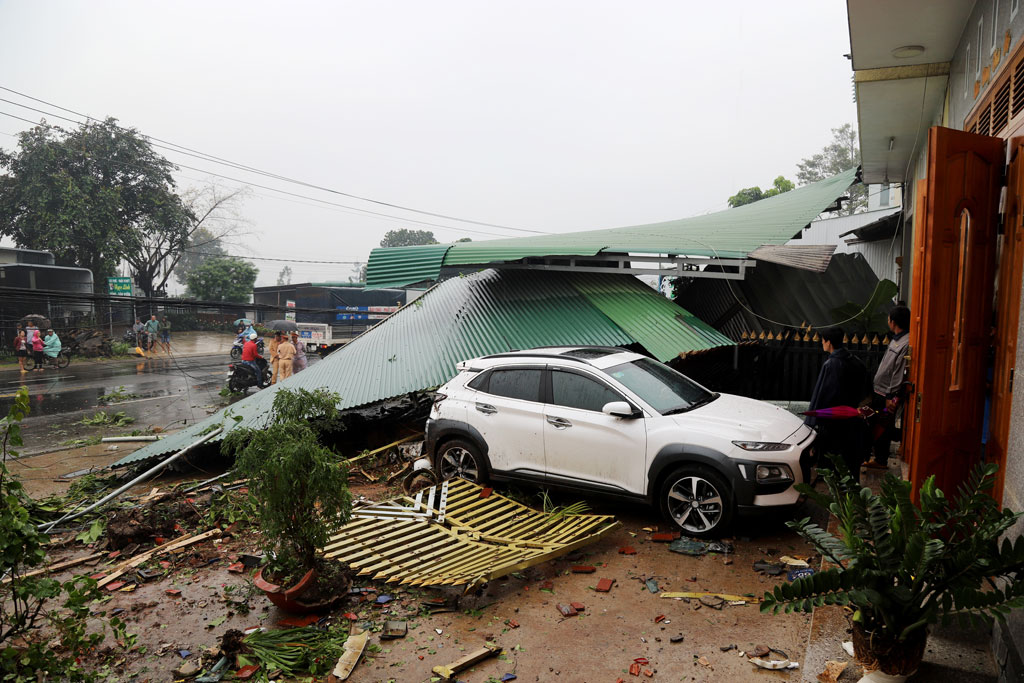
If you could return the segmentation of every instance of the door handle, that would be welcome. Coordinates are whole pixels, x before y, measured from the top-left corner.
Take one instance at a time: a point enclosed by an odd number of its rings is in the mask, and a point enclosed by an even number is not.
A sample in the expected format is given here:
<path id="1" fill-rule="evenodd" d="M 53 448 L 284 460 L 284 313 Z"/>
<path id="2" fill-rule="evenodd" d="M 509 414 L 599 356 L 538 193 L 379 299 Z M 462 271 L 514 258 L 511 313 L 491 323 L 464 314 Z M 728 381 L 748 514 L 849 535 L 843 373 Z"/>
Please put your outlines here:
<path id="1" fill-rule="evenodd" d="M 494 414 L 498 411 L 494 406 L 484 403 L 479 403 L 478 401 L 475 405 L 477 411 L 486 414 Z"/>
<path id="2" fill-rule="evenodd" d="M 547 422 L 553 426 L 557 429 L 565 429 L 571 427 L 572 423 L 566 419 L 559 417 L 550 416 L 546 418 Z"/>

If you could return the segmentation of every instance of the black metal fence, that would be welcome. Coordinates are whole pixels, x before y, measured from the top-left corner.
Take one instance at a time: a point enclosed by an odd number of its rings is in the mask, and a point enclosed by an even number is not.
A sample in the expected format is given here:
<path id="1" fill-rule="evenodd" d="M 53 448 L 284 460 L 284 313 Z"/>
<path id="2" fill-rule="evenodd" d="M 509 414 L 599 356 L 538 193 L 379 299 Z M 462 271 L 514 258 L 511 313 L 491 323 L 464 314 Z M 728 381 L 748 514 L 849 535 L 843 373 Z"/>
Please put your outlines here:
<path id="1" fill-rule="evenodd" d="M 722 347 L 708 351 L 692 354 L 672 362 L 672 366 L 712 390 L 767 400 L 805 401 L 809 399 L 821 367 L 827 356 L 822 349 L 820 338 L 814 331 L 792 331 L 777 333 L 761 333 L 756 336 L 744 333 L 742 341 L 735 347 Z M 871 377 L 875 374 L 890 338 L 859 338 L 848 338 L 846 345 L 854 355 L 864 363 Z"/>

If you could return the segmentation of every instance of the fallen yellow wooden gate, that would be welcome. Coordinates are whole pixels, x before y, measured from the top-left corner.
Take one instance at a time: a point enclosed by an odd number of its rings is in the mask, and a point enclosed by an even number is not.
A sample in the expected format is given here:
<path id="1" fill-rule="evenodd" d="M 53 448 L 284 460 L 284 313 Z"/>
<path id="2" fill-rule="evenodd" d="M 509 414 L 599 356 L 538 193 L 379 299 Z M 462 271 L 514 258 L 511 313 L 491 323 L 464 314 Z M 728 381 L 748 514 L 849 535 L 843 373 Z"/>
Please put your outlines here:
<path id="1" fill-rule="evenodd" d="M 459 479 L 454 479 L 418 493 L 415 498 L 403 497 L 392 501 L 355 508 L 350 522 L 333 535 L 323 551 L 325 557 L 346 563 L 360 574 L 401 584 L 465 586 L 467 590 L 512 572 L 547 561 L 593 542 L 619 525 L 612 515 L 563 515 L 539 512 L 495 493 L 486 494 L 481 486 Z"/>

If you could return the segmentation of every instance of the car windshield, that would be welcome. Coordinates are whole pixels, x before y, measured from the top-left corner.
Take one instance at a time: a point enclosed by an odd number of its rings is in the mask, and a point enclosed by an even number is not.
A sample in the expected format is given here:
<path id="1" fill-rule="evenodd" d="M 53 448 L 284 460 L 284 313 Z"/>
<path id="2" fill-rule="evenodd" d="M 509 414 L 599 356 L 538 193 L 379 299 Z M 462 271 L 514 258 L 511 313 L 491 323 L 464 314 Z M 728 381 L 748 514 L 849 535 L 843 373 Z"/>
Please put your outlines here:
<path id="1" fill-rule="evenodd" d="M 718 395 L 707 390 L 681 374 L 662 364 L 649 359 L 645 358 L 611 367 L 604 371 L 646 402 L 653 408 L 663 415 L 686 411 L 714 400 Z"/>

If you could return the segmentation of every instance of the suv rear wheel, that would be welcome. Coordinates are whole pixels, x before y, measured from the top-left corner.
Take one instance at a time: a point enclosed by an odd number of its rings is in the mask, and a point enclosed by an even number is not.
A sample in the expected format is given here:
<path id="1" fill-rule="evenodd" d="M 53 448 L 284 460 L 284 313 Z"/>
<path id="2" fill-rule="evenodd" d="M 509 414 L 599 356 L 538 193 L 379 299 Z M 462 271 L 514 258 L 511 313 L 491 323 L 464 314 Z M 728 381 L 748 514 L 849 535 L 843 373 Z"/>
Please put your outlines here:
<path id="1" fill-rule="evenodd" d="M 697 466 L 686 466 L 673 471 L 664 481 L 660 489 L 659 500 L 663 516 L 687 535 L 702 538 L 720 536 L 728 531 L 734 512 L 732 496 L 727 484 L 721 476 L 709 469 Z"/>
<path id="2" fill-rule="evenodd" d="M 459 439 L 455 439 L 443 443 L 437 452 L 435 459 L 435 469 L 441 481 L 457 477 L 476 483 L 484 483 L 487 479 L 487 463 L 477 447 L 470 442 Z"/>

